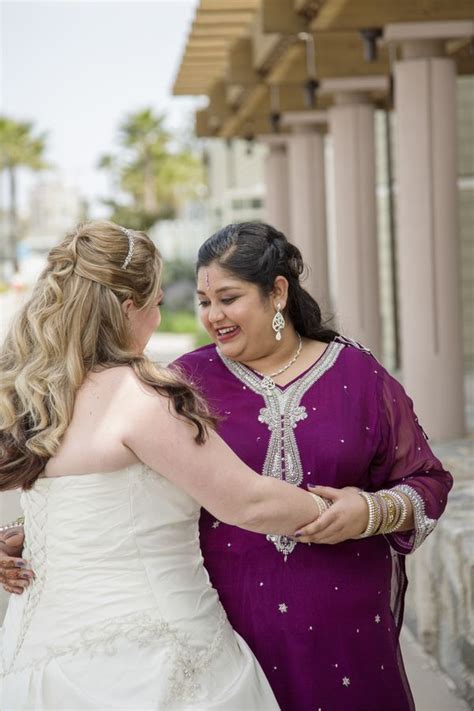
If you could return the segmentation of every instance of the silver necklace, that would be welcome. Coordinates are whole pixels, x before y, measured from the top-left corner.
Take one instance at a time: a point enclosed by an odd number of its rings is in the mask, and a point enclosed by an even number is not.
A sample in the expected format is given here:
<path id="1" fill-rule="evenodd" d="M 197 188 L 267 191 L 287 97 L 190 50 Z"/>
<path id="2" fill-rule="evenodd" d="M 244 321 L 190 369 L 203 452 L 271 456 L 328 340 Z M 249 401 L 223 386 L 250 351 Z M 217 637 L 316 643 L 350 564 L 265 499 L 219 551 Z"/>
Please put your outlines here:
<path id="1" fill-rule="evenodd" d="M 276 387 L 276 383 L 273 379 L 287 370 L 293 365 L 298 358 L 301 352 L 302 348 L 302 340 L 301 335 L 297 334 L 299 341 L 297 349 L 294 355 L 290 361 L 285 365 L 281 368 L 274 372 L 268 375 L 265 375 L 261 372 L 257 370 L 254 370 L 255 373 L 259 375 L 263 378 L 260 384 L 261 387 L 268 392 L 272 391 Z"/>

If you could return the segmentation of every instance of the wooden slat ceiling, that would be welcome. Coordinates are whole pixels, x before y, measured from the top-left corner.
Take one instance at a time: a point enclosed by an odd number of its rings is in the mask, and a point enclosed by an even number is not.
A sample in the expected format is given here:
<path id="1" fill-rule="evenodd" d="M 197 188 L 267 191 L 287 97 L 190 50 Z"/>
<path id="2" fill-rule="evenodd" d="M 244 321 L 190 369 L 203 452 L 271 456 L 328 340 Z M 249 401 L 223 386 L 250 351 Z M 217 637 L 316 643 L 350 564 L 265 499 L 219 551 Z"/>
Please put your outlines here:
<path id="1" fill-rule="evenodd" d="M 431 22 L 472 19 L 474 12 L 474 0 L 200 0 L 173 89 L 173 94 L 206 95 L 210 98 L 209 108 L 198 113 L 198 135 L 216 135 L 230 137 L 251 132 L 251 126 L 267 126 L 271 106 L 269 86 L 276 84 L 280 86 L 281 110 L 305 110 L 302 85 L 307 78 L 305 47 L 296 35 L 302 28 L 313 35 L 316 48 L 316 71 L 318 80 L 349 76 L 387 76 L 389 72 L 387 47 L 380 46 L 377 59 L 372 62 L 365 61 L 360 29 L 402 22 Z M 448 42 L 448 50 L 456 59 L 459 73 L 474 73 L 474 59 L 469 50 L 469 39 Z M 319 97 L 318 108 L 325 108 L 328 97 Z"/>
<path id="2" fill-rule="evenodd" d="M 222 76 L 225 69 L 228 52 L 235 40 L 248 34 L 250 25 L 260 4 L 260 0 L 201 0 L 196 12 L 193 24 L 189 33 L 185 50 L 172 92 L 176 95 L 189 94 L 207 94 L 214 81 Z"/>
<path id="3" fill-rule="evenodd" d="M 405 22 L 425 22 L 457 20 L 467 20 L 472 19 L 474 12 L 474 4 L 472 0 L 325 0 L 312 22 L 312 30 L 356 30 L 366 27 L 382 27 L 387 24 Z"/>

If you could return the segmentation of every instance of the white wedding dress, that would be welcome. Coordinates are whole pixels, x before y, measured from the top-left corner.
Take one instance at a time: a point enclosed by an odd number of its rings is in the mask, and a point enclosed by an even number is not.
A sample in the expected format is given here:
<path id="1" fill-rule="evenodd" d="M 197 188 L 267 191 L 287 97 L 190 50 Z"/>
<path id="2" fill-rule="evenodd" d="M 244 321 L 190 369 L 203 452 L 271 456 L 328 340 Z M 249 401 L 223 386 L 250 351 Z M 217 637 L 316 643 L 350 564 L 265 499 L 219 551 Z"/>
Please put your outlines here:
<path id="1" fill-rule="evenodd" d="M 246 643 L 232 629 L 203 565 L 198 536 L 199 504 L 175 485 L 139 463 L 117 472 L 39 479 L 32 490 L 21 494 L 25 517 L 25 558 L 30 561 L 37 578 L 25 594 L 11 597 L 1 633 L 0 706 L 1 711 L 40 710 L 124 709 L 138 711 L 165 709 L 245 711 L 279 708 L 266 679 Z"/>

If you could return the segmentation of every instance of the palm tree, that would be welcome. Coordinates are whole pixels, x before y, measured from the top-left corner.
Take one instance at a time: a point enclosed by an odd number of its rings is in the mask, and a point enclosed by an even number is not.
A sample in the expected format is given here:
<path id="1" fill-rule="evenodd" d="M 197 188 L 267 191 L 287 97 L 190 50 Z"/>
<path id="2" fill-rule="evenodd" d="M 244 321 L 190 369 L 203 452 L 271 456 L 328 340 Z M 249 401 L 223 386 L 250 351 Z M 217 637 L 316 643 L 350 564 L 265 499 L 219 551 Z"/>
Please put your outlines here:
<path id="1" fill-rule="evenodd" d="M 115 183 L 130 199 L 127 205 L 121 204 L 114 199 L 106 202 L 112 209 L 112 219 L 127 218 L 129 226 L 140 225 L 142 229 L 146 229 L 158 219 L 172 217 L 185 199 L 193 195 L 193 191 L 199 194 L 199 189 L 203 184 L 204 175 L 200 160 L 189 147 L 179 148 L 173 145 L 172 137 L 165 127 L 166 117 L 162 114 L 155 114 L 151 108 L 145 108 L 126 117 L 119 127 L 119 151 L 117 156 L 106 155 L 101 158 L 98 165 L 119 177 Z"/>
<path id="2" fill-rule="evenodd" d="M 0 171 L 6 171 L 9 189 L 9 225 L 8 234 L 10 257 L 15 271 L 18 270 L 17 250 L 18 232 L 17 189 L 17 168 L 24 167 L 35 171 L 44 170 L 47 166 L 43 159 L 45 148 L 45 134 L 33 135 L 33 125 L 29 122 L 18 122 L 4 116 L 0 116 Z"/>
<path id="3" fill-rule="evenodd" d="M 125 148 L 130 150 L 132 161 L 127 171 L 130 176 L 131 170 L 141 176 L 140 186 L 135 196 L 140 207 L 147 213 L 155 213 L 158 209 L 158 203 L 156 187 L 157 171 L 156 169 L 166 154 L 166 148 L 170 138 L 164 127 L 164 115 L 154 115 L 152 110 L 148 108 L 128 116 L 121 125 L 119 129 L 122 144 Z"/>

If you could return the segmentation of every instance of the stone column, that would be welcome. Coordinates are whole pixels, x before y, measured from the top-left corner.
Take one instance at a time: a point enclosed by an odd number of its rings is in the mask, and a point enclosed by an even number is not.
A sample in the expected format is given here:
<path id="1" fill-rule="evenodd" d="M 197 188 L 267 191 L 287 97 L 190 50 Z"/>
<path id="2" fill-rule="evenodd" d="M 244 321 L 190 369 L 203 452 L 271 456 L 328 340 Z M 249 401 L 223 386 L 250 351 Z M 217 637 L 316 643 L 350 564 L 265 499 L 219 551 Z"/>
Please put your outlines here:
<path id="1" fill-rule="evenodd" d="M 386 78 L 370 77 L 357 78 L 343 78 L 322 82 L 321 92 L 332 94 L 334 102 L 328 113 L 333 146 L 334 212 L 335 237 L 334 242 L 334 254 L 336 282 L 334 291 L 336 301 L 334 306 L 340 331 L 368 346 L 379 357 L 381 350 L 381 337 L 376 200 L 374 113 L 369 91 L 389 89 Z"/>
<path id="2" fill-rule="evenodd" d="M 267 136 L 259 136 L 258 140 L 268 145 L 268 152 L 265 161 L 265 213 L 267 222 L 288 236 L 290 231 L 290 215 L 287 147 L 285 135 L 269 135 Z"/>
<path id="3" fill-rule="evenodd" d="M 401 44 L 401 59 L 395 63 L 396 158 L 398 194 L 397 205 L 401 351 L 404 385 L 414 401 L 417 412 L 428 435 L 438 440 L 462 437 L 464 430 L 462 331 L 460 296 L 459 236 L 457 199 L 456 128 L 456 68 L 453 60 L 444 56 L 444 42 L 439 38 L 446 37 L 443 23 L 432 23 L 431 37 L 425 27 L 420 27 L 421 37 L 416 37 L 416 25 L 386 27 L 386 38 Z"/>
<path id="4" fill-rule="evenodd" d="M 324 137 L 322 129 L 326 121 L 325 112 L 288 112 L 282 116 L 282 124 L 292 127 L 288 139 L 288 164 L 290 207 L 290 225 L 289 238 L 301 250 L 305 263 L 308 267 L 308 275 L 303 283 L 305 287 L 318 302 L 324 311 L 328 310 L 329 299 L 328 256 L 326 226 L 326 204 L 324 150 Z"/>

